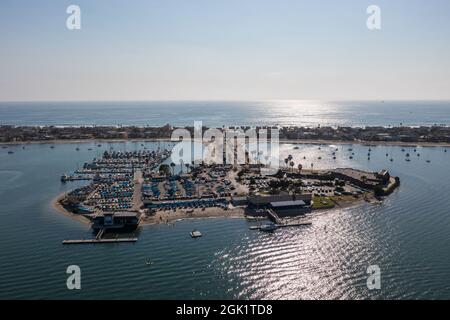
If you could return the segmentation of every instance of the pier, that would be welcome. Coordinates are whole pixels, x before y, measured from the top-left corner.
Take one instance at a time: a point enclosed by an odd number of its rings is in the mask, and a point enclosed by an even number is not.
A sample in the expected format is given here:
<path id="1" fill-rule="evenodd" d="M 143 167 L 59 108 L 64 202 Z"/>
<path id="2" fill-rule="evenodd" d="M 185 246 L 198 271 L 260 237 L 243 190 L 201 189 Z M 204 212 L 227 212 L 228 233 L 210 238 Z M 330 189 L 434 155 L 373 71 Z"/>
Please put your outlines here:
<path id="1" fill-rule="evenodd" d="M 277 224 L 281 225 L 282 223 L 282 221 L 275 211 L 271 209 L 268 209 L 267 211 L 268 217 L 269 219 L 274 221 Z"/>
<path id="2" fill-rule="evenodd" d="M 104 239 L 98 238 L 100 239 L 91 239 L 71 240 L 65 240 L 61 243 L 64 245 L 86 244 L 96 244 L 115 243 L 134 243 L 138 241 L 138 238 L 126 238 L 108 239 Z"/>
<path id="3" fill-rule="evenodd" d="M 299 227 L 310 226 L 313 224 L 310 222 L 300 222 L 298 223 L 278 224 L 275 224 L 275 225 L 277 229 L 280 228 L 295 227 Z M 252 226 L 248 228 L 251 230 L 260 230 L 261 226 Z"/>

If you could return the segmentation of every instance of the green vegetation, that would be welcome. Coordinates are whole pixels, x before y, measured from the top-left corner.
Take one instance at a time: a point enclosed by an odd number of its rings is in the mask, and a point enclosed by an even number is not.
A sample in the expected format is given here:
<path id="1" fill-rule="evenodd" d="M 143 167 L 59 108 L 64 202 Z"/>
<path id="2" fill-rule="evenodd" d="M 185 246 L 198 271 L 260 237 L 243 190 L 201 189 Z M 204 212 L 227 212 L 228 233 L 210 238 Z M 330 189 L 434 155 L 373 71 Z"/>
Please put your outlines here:
<path id="1" fill-rule="evenodd" d="M 169 176 L 171 171 L 169 165 L 165 164 L 161 164 L 159 168 L 159 173 L 162 175 Z"/>
<path id="2" fill-rule="evenodd" d="M 385 195 L 385 192 L 382 186 L 380 185 L 376 185 L 373 190 L 376 197 L 380 197 Z"/>
<path id="3" fill-rule="evenodd" d="M 324 209 L 330 209 L 335 207 L 335 203 L 328 197 L 324 197 L 314 196 L 313 199 L 313 203 L 312 208 L 313 210 Z"/>

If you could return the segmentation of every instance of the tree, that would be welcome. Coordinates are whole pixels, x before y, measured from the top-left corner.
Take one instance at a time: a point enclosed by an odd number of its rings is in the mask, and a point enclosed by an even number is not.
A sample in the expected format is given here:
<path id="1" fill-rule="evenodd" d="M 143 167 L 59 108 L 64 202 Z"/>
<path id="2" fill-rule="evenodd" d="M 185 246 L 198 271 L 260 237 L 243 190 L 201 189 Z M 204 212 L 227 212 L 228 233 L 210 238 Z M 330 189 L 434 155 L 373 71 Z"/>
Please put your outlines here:
<path id="1" fill-rule="evenodd" d="M 159 168 L 159 173 L 162 175 L 168 176 L 170 173 L 170 167 L 166 164 L 161 164 Z"/>
<path id="2" fill-rule="evenodd" d="M 376 185 L 373 190 L 376 197 L 380 197 L 384 195 L 384 191 L 382 186 L 380 185 Z"/>
<path id="3" fill-rule="evenodd" d="M 292 161 L 291 160 L 290 165 L 292 171 L 295 164 L 294 161 Z"/>
<path id="4" fill-rule="evenodd" d="M 171 161 L 170 166 L 172 169 L 172 175 L 174 175 L 174 169 L 176 165 L 176 164 L 172 162 Z"/>
<path id="5" fill-rule="evenodd" d="M 302 164 L 298 164 L 298 170 L 300 174 L 302 169 L 302 167 L 303 169 Z"/>

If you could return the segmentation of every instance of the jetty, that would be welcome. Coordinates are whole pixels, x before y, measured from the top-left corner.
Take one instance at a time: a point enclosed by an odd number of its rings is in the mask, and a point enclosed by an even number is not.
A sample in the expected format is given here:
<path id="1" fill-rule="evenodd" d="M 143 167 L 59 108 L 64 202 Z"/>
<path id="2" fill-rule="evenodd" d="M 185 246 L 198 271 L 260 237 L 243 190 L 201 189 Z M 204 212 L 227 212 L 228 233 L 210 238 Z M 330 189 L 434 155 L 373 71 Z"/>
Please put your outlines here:
<path id="1" fill-rule="evenodd" d="M 311 226 L 312 224 L 312 222 L 298 222 L 294 223 L 280 224 L 275 224 L 276 229 L 280 228 L 297 227 Z M 248 228 L 251 230 L 260 230 L 261 228 L 261 226 L 252 226 Z"/>
<path id="2" fill-rule="evenodd" d="M 120 243 L 134 243 L 138 241 L 138 238 L 125 238 L 107 239 L 103 239 L 99 238 L 97 239 L 91 239 L 71 240 L 65 240 L 61 243 L 64 245 L 86 244 L 91 244 Z"/>
<path id="3" fill-rule="evenodd" d="M 268 209 L 267 212 L 269 219 L 274 221 L 277 224 L 282 224 L 282 220 L 281 219 L 275 211 L 271 209 Z"/>

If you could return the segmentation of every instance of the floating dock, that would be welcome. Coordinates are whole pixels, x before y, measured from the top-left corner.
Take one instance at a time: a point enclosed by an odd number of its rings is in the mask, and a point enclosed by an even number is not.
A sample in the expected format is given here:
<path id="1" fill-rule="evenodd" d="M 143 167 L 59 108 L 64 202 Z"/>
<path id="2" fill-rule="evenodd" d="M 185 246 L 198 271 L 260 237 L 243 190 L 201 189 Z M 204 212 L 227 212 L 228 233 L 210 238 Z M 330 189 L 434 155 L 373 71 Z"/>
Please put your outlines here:
<path id="1" fill-rule="evenodd" d="M 300 223 L 284 224 L 275 224 L 275 225 L 277 229 L 279 228 L 296 227 L 311 226 L 312 224 L 312 222 L 304 222 Z M 252 226 L 248 228 L 251 230 L 260 230 L 261 226 Z"/>
<path id="2" fill-rule="evenodd" d="M 133 243 L 137 242 L 138 238 L 119 238 L 115 239 L 92 239 L 72 240 L 65 240 L 61 243 L 64 245 L 81 244 L 94 244 L 115 243 Z"/>

